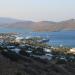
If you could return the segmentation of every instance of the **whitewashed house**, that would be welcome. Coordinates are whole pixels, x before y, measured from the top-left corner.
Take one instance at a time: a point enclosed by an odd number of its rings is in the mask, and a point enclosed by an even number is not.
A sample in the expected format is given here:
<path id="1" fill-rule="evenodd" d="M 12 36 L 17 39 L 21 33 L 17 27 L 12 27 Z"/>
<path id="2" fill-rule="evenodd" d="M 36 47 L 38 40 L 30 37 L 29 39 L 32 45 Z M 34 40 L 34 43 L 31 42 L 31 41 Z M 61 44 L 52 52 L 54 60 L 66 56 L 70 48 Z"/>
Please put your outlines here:
<path id="1" fill-rule="evenodd" d="M 75 54 L 75 48 L 71 48 L 70 50 L 70 54 L 71 53 Z"/>
<path id="2" fill-rule="evenodd" d="M 21 37 L 16 37 L 15 42 L 22 42 L 20 41 L 25 38 Z"/>
<path id="3" fill-rule="evenodd" d="M 53 51 L 51 49 L 45 48 L 44 47 L 44 51 L 47 53 L 51 53 Z"/>

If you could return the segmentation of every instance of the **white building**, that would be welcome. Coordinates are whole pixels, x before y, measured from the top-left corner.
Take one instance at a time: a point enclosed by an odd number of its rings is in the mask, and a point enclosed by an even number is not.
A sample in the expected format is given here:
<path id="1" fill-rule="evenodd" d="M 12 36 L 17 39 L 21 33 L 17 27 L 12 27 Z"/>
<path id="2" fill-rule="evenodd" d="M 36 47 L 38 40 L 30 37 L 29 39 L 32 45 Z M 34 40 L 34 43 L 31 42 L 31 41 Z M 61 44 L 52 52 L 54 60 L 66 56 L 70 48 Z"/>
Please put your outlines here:
<path id="1" fill-rule="evenodd" d="M 22 37 L 16 37 L 15 41 L 18 42 L 22 42 L 20 41 L 25 38 Z"/>
<path id="2" fill-rule="evenodd" d="M 75 54 L 75 48 L 71 48 L 70 50 L 70 54 L 71 53 Z"/>
<path id="3" fill-rule="evenodd" d="M 44 51 L 48 53 L 51 53 L 51 49 L 45 48 L 44 47 Z"/>

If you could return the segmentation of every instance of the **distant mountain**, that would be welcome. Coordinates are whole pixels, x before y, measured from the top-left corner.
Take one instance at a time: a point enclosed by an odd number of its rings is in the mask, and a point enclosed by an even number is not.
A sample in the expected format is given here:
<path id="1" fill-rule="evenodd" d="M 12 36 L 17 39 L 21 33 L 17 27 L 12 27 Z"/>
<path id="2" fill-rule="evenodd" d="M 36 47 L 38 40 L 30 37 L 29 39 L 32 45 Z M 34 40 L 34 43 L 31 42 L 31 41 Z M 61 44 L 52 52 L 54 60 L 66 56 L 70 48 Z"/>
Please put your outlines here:
<path id="1" fill-rule="evenodd" d="M 21 20 L 10 18 L 4 17 L 0 17 L 0 27 L 4 27 L 8 24 L 17 23 L 15 22 L 20 22 Z"/>
<path id="2" fill-rule="evenodd" d="M 75 30 L 75 19 L 72 19 L 64 21 L 59 22 L 45 21 L 36 22 L 30 21 L 24 21 L 13 19 L 7 18 L 9 19 L 5 18 L 7 19 L 3 19 L 2 20 L 1 22 L 1 17 L 0 20 L 0 26 L 2 24 L 3 20 L 4 20 L 5 25 L 4 23 L 2 26 L 2 27 L 11 28 L 17 28 L 30 29 L 34 31 L 60 31 L 71 30 Z"/>

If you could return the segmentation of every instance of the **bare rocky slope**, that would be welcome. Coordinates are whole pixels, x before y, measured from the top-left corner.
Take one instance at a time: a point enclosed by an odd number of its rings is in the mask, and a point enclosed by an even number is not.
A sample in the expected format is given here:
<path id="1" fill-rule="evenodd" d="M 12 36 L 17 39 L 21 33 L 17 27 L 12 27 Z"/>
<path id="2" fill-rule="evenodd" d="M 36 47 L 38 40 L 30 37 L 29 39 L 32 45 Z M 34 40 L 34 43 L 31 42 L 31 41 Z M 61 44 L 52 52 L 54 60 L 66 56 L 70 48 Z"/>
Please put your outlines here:
<path id="1" fill-rule="evenodd" d="M 56 22 L 46 21 L 35 22 L 29 21 L 18 22 L 10 24 L 7 24 L 6 27 L 9 28 L 19 28 L 28 29 L 32 29 L 34 31 L 58 31 L 71 30 L 75 30 L 75 19 L 72 19 L 64 21 L 60 22 Z"/>
<path id="2" fill-rule="evenodd" d="M 34 22 L 32 21 L 27 21 L 15 19 L 9 18 L 1 18 L 0 16 L 0 27 L 7 28 L 17 28 L 30 29 L 34 31 L 58 31 L 71 30 L 75 30 L 75 19 L 72 19 L 59 22 L 45 21 Z"/>
<path id="3" fill-rule="evenodd" d="M 32 21 L 27 21 L 15 19 L 9 18 L 0 17 L 0 27 L 5 28 L 19 28 L 26 29 L 30 29 L 34 31 L 60 31 L 64 30 L 62 31 L 67 30 L 75 30 L 75 19 L 71 19 L 59 22 L 45 21 L 34 22 Z"/>

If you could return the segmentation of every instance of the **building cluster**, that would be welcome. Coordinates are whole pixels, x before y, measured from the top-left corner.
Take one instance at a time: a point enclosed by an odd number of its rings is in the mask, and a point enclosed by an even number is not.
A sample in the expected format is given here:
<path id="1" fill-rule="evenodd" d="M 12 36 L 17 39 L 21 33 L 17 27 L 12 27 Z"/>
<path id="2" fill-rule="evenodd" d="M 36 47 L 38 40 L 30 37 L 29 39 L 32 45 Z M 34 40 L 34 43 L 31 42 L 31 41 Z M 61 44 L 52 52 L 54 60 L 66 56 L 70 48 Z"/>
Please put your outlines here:
<path id="1" fill-rule="evenodd" d="M 13 52 L 19 55 L 25 56 L 25 55 L 35 58 L 45 59 L 50 60 L 54 60 L 52 59 L 57 60 L 55 59 L 60 60 L 66 61 L 70 59 L 71 60 L 75 60 L 75 56 L 68 56 L 61 54 L 62 55 L 55 54 L 53 53 L 53 49 L 56 49 L 54 47 L 50 47 L 46 46 L 48 47 L 42 46 L 43 47 L 39 46 L 38 46 L 37 42 L 40 43 L 42 42 L 42 43 L 48 40 L 45 39 L 41 40 L 43 39 L 39 39 L 33 38 L 36 40 L 34 40 L 30 38 L 26 38 L 26 39 L 23 37 L 19 36 L 15 34 L 1 34 L 0 37 L 0 47 L 4 48 L 3 49 L 2 53 L 3 52 L 11 54 Z M 75 48 L 72 48 L 68 51 L 66 52 L 69 53 L 75 54 Z M 37 44 L 37 46 L 30 45 L 33 44 L 31 43 Z M 40 42 L 37 41 L 42 41 Z"/>

